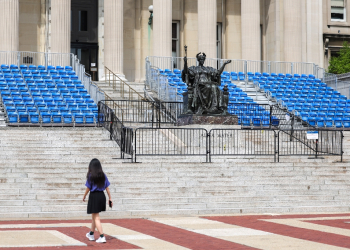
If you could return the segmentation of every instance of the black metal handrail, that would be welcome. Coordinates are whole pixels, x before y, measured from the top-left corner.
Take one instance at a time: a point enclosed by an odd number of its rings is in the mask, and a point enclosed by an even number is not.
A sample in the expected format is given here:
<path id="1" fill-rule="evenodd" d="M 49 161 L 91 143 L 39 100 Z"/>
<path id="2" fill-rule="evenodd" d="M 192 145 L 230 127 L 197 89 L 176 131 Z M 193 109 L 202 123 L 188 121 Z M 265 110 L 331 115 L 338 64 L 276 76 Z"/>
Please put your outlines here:
<path id="1" fill-rule="evenodd" d="M 102 101 L 98 102 L 98 124 L 103 127 L 110 132 L 110 139 L 116 142 L 120 148 L 121 154 L 121 158 L 124 158 L 126 153 L 127 154 L 131 155 L 131 160 L 133 153 L 133 129 L 125 127 L 123 124 L 115 114 L 113 110 Z"/>

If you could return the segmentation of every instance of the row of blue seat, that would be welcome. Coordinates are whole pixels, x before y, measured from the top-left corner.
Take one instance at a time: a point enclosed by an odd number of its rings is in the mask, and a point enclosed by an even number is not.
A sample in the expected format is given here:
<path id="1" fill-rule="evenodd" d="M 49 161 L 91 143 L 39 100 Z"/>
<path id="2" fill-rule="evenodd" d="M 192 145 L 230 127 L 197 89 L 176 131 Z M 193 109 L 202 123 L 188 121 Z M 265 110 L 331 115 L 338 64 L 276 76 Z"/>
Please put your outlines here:
<path id="1" fill-rule="evenodd" d="M 6 107 L 6 111 L 9 112 L 36 112 L 43 113 L 41 112 L 60 113 L 98 113 L 98 109 L 97 107 L 89 108 L 86 104 L 84 105 L 71 105 L 67 108 L 66 106 L 61 107 L 57 106 L 51 106 L 39 107 L 33 106 L 35 107 L 21 106 L 10 106 Z"/>
<path id="2" fill-rule="evenodd" d="M 45 124 L 50 123 L 58 123 L 73 124 L 71 123 L 80 124 L 93 124 L 97 122 L 97 118 L 95 114 L 91 113 L 86 114 L 80 113 L 73 114 L 69 113 L 59 114 L 58 112 L 57 114 L 45 113 L 40 114 L 38 113 L 33 113 L 21 112 L 19 113 L 15 112 L 12 112 L 8 113 L 8 118 L 10 123 L 30 123 L 34 124 L 43 123 Z"/>
<path id="3" fill-rule="evenodd" d="M 79 93 L 71 92 L 64 90 L 61 89 L 61 91 L 54 90 L 56 91 L 51 93 L 49 92 L 14 92 L 7 91 L 9 92 L 2 91 L 1 93 L 1 97 L 3 101 L 5 101 L 11 98 L 14 99 L 14 98 L 18 99 L 20 98 L 23 100 L 29 101 L 33 99 L 34 101 L 41 98 L 47 99 L 51 98 L 52 99 L 59 98 L 77 100 L 81 100 L 81 102 L 93 103 L 94 102 L 91 98 L 89 94 L 85 93 Z M 85 90 L 80 90 L 83 91 L 87 91 Z"/>
<path id="4" fill-rule="evenodd" d="M 21 70 L 20 72 L 24 75 L 57 75 L 76 75 L 76 72 L 72 70 L 73 71 L 59 70 L 26 70 Z"/>
<path id="5" fill-rule="evenodd" d="M 276 117 L 271 117 L 271 119 L 270 121 L 270 116 L 250 116 L 242 115 L 244 116 L 239 116 L 238 123 L 239 125 L 248 126 L 259 126 L 266 127 L 270 126 L 270 123 L 273 126 L 278 126 L 279 124 L 279 119 Z"/>
<path id="6" fill-rule="evenodd" d="M 350 117 L 350 113 L 346 112 L 344 112 L 344 113 L 338 110 L 339 111 L 331 112 L 326 111 L 324 112 L 311 112 L 313 111 L 308 112 L 304 112 L 302 111 L 297 113 L 296 112 L 297 116 L 304 117 L 324 117 L 322 118 L 331 117 L 331 118 L 338 117 Z"/>
<path id="7" fill-rule="evenodd" d="M 72 66 L 63 66 L 57 65 L 59 66 L 53 66 L 51 65 L 47 66 L 47 68 L 43 65 L 37 65 L 39 66 L 33 65 L 21 65 L 18 67 L 17 65 L 13 64 L 10 65 L 6 64 L 1 64 L 0 68 L 1 70 L 6 69 L 19 69 L 23 70 L 27 69 L 32 70 L 64 70 L 68 71 L 73 70 Z"/>
<path id="8" fill-rule="evenodd" d="M 304 117 L 303 119 L 304 121 L 309 123 L 311 126 L 315 126 L 321 128 L 330 128 L 334 127 L 339 128 L 350 128 L 350 117 L 337 117 L 333 118 L 329 117 L 324 118 L 322 117 Z"/>

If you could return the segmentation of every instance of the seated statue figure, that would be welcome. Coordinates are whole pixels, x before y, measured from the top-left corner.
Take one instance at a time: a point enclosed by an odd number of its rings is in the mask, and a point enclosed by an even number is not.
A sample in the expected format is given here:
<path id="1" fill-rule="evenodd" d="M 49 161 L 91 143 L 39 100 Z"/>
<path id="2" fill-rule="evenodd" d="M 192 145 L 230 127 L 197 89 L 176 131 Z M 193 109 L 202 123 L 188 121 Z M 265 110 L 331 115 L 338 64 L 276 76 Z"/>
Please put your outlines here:
<path id="1" fill-rule="evenodd" d="M 182 72 L 182 80 L 187 83 L 190 95 L 190 91 L 194 93 L 189 97 L 188 110 L 188 114 L 206 115 L 215 115 L 226 114 L 225 106 L 228 106 L 224 104 L 223 95 L 223 91 L 219 87 L 221 84 L 221 75 L 226 65 L 232 61 L 230 60 L 226 61 L 219 70 L 208 66 L 204 66 L 204 64 L 206 57 L 205 53 L 198 53 L 196 57 L 198 62 L 198 66 L 194 66 L 188 67 L 187 62 L 187 56 L 184 57 L 184 68 Z"/>

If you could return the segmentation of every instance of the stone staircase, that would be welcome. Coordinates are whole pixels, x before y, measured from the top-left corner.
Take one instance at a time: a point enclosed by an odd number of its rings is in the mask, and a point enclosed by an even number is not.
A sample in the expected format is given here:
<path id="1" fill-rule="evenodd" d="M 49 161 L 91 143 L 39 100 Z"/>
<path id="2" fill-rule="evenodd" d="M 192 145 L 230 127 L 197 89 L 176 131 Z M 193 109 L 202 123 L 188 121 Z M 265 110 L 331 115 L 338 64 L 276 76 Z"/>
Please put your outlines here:
<path id="1" fill-rule="evenodd" d="M 121 95 L 121 90 L 119 82 L 115 85 L 115 88 L 112 87 L 114 86 L 110 86 L 108 81 L 100 81 L 96 82 L 93 82 L 101 89 L 113 100 L 121 100 L 125 99 L 129 97 L 128 94 L 125 94 L 125 98 L 124 99 Z M 133 89 L 143 97 L 144 95 L 144 83 L 134 82 L 127 82 Z M 127 91 L 129 87 L 125 87 L 125 91 Z"/>
<path id="2" fill-rule="evenodd" d="M 234 81 L 237 87 L 241 88 L 244 92 L 246 92 L 248 96 L 252 98 L 253 100 L 259 104 L 266 104 L 273 105 L 277 103 L 273 101 L 268 99 L 265 94 L 257 90 L 253 82 L 238 81 Z"/>
<path id="3" fill-rule="evenodd" d="M 248 213 L 349 212 L 350 204 L 348 197 L 350 193 L 348 182 L 350 175 L 348 162 L 335 163 L 340 157 L 327 157 L 323 160 L 312 160 L 305 157 L 285 157 L 283 163 L 271 163 L 272 158 L 256 157 L 227 157 L 215 160 L 215 163 L 201 163 L 204 159 L 184 157 L 140 157 L 141 163 L 130 163 L 130 160 L 112 159 L 120 156 L 118 145 L 108 139 L 109 135 L 103 128 L 0 128 L 1 165 L 0 173 L 0 218 L 57 217 L 75 217 L 86 216 L 86 203 L 82 202 L 88 164 L 93 157 L 101 160 L 103 168 L 112 184 L 110 187 L 114 203 L 113 210 L 108 209 L 104 216 L 146 216 L 160 214 L 181 215 Z M 344 160 L 349 160 L 350 133 L 345 131 L 344 149 L 346 150 Z"/>

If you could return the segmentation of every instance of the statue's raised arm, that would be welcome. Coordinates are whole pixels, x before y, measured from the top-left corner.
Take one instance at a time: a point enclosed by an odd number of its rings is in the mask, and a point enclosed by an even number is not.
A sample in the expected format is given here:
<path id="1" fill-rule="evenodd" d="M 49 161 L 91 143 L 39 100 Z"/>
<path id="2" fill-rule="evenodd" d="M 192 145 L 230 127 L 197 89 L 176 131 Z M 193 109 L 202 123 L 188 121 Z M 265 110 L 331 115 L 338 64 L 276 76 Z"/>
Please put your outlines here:
<path id="1" fill-rule="evenodd" d="M 225 62 L 224 63 L 220 68 L 218 71 L 218 74 L 221 75 L 223 73 L 224 69 L 227 64 L 231 63 L 231 60 L 229 60 Z"/>

